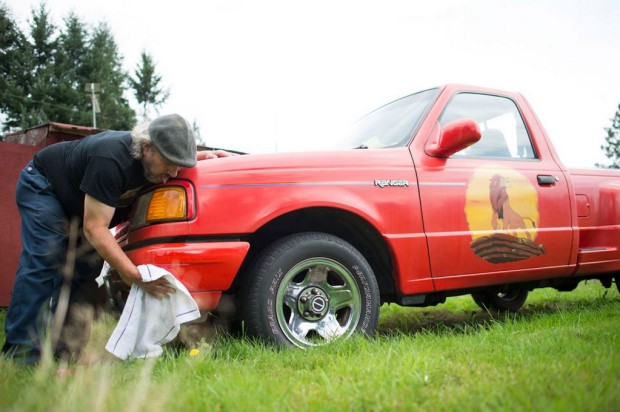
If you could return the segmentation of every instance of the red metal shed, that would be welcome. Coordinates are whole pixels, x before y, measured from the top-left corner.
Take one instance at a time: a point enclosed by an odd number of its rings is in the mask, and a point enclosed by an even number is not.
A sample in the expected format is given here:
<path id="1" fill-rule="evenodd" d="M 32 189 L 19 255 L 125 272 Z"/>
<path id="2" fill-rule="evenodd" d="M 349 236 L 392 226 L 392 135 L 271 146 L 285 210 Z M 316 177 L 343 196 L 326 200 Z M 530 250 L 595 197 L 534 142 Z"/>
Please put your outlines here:
<path id="1" fill-rule="evenodd" d="M 19 173 L 36 152 L 49 145 L 63 141 L 75 140 L 102 131 L 93 128 L 57 123 L 49 123 L 13 133 L 5 134 L 6 142 L 0 142 L 0 174 L 3 178 L 3 182 L 0 186 L 0 209 L 3 215 L 4 227 L 3 233 L 0 237 L 0 306 L 8 306 L 16 272 L 21 246 L 20 236 L 21 224 L 15 201 L 15 188 Z"/>

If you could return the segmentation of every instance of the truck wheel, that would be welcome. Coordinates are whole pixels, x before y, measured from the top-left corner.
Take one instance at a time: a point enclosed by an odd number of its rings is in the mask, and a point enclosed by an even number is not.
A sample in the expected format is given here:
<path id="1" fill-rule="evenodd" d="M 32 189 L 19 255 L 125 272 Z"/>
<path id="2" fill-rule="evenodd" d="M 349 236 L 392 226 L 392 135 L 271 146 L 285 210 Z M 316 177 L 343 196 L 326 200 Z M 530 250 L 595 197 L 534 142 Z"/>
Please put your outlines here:
<path id="1" fill-rule="evenodd" d="M 353 246 L 339 238 L 325 233 L 307 232 L 288 236 L 276 242 L 263 251 L 245 282 L 243 317 L 248 335 L 284 346 L 294 345 L 302 348 L 324 344 L 333 340 L 349 338 L 355 331 L 372 336 L 377 325 L 380 305 L 379 289 L 371 267 L 365 259 Z"/>
<path id="2" fill-rule="evenodd" d="M 111 269 L 103 279 L 103 283 L 105 290 L 107 305 L 112 310 L 122 313 L 129 294 L 130 288 L 121 279 L 117 272 Z"/>
<path id="3" fill-rule="evenodd" d="M 522 307 L 526 300 L 528 295 L 528 290 L 522 289 L 509 289 L 503 292 L 492 292 L 488 291 L 473 293 L 472 296 L 477 305 L 484 310 L 492 310 L 502 312 L 516 312 Z"/>

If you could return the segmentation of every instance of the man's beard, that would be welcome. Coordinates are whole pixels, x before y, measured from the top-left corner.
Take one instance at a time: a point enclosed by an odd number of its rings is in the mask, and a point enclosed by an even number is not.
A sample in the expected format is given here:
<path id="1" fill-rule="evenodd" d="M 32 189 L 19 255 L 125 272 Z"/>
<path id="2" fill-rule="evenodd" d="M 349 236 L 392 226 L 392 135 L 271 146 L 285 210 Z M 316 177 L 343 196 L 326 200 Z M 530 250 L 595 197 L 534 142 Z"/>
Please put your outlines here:
<path id="1" fill-rule="evenodd" d="M 159 175 L 155 175 L 146 170 L 144 172 L 145 179 L 146 178 L 149 182 L 154 183 L 161 183 L 162 181 L 161 177 Z"/>
<path id="2" fill-rule="evenodd" d="M 154 183 L 161 183 L 162 181 L 161 175 L 157 175 L 152 173 L 151 171 L 151 167 L 149 163 L 143 159 L 142 163 L 144 171 L 144 176 L 149 182 Z"/>

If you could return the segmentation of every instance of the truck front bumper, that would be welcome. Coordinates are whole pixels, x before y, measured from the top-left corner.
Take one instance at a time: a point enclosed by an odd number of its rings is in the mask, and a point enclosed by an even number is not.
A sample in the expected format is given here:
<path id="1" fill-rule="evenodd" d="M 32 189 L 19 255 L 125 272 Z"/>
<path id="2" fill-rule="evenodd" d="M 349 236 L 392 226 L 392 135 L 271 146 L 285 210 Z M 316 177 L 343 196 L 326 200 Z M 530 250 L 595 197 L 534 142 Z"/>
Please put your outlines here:
<path id="1" fill-rule="evenodd" d="M 152 264 L 167 270 L 183 283 L 197 303 L 200 310 L 205 311 L 213 311 L 219 302 L 222 292 L 229 289 L 250 247 L 249 243 L 240 241 L 233 241 L 229 242 L 203 242 L 169 243 L 154 244 L 139 248 L 125 251 L 134 264 Z"/>

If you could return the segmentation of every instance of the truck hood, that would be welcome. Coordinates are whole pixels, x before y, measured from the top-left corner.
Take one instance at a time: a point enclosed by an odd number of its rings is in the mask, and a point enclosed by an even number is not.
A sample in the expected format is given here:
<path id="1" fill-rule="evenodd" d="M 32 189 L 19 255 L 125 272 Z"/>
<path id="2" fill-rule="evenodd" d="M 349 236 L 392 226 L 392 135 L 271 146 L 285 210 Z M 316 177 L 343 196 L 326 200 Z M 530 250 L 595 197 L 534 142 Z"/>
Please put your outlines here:
<path id="1" fill-rule="evenodd" d="M 328 175 L 336 179 L 342 172 L 349 174 L 353 171 L 357 170 L 366 175 L 378 173 L 376 178 L 381 178 L 385 171 L 403 168 L 412 169 L 412 161 L 408 148 L 392 148 L 390 149 L 360 149 L 308 152 L 300 152 L 244 155 L 200 161 L 195 168 L 181 170 L 178 177 L 203 184 L 207 183 L 216 184 L 237 183 L 241 182 L 248 183 L 302 181 Z"/>

